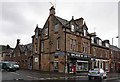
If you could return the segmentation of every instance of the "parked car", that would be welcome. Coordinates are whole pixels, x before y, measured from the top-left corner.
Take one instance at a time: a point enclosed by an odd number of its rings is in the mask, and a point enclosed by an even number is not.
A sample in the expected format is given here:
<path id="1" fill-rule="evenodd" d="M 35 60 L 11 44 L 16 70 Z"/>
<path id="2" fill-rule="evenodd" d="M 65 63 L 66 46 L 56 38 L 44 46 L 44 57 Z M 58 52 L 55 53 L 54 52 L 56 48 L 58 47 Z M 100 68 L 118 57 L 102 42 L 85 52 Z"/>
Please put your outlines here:
<path id="1" fill-rule="evenodd" d="M 19 70 L 19 64 L 18 66 L 17 62 L 11 62 L 14 66 L 16 70 Z"/>
<path id="2" fill-rule="evenodd" d="M 100 80 L 107 78 L 107 74 L 103 69 L 99 68 L 95 68 L 95 69 L 89 71 L 88 76 L 89 81 L 90 80 L 93 79 L 102 79 Z"/>
<path id="3" fill-rule="evenodd" d="M 0 68 L 1 70 L 10 71 L 16 71 L 15 66 L 14 68 L 14 64 L 11 63 L 6 61 L 2 61 L 4 62 L 0 62 Z"/>

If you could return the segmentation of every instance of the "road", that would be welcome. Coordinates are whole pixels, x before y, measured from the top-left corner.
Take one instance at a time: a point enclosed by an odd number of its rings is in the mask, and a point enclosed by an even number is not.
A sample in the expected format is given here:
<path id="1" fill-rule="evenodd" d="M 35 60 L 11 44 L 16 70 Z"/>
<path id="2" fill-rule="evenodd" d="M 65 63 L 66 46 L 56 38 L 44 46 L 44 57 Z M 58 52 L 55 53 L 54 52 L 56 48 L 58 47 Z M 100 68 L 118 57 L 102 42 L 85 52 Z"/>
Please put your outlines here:
<path id="1" fill-rule="evenodd" d="M 66 81 L 69 82 L 67 81 L 81 82 L 79 81 L 84 82 L 82 81 L 87 82 L 91 82 L 89 81 L 88 80 L 87 76 L 82 75 L 84 76 L 77 76 L 71 75 L 67 76 L 62 74 L 59 74 L 55 73 L 57 74 L 53 73 L 55 74 L 51 73 L 41 72 L 34 71 L 22 70 L 18 70 L 20 71 L 12 72 L 5 72 L 7 71 L 2 72 L 2 82 L 11 82 L 16 81 L 14 82 L 18 81 L 23 82 L 21 81 L 26 82 L 24 81 L 33 82 L 40 82 L 38 81 L 42 82 L 39 80 L 44 80 L 42 81 L 48 80 L 57 80 L 61 81 L 62 79 L 62 82 Z M 105 79 L 102 81 L 100 82 L 120 82 L 120 74 L 109 74 L 107 79 Z M 98 82 L 98 79 L 97 81 L 95 80 L 90 81 L 93 82 Z M 50 81 L 52 82 L 54 81 Z"/>

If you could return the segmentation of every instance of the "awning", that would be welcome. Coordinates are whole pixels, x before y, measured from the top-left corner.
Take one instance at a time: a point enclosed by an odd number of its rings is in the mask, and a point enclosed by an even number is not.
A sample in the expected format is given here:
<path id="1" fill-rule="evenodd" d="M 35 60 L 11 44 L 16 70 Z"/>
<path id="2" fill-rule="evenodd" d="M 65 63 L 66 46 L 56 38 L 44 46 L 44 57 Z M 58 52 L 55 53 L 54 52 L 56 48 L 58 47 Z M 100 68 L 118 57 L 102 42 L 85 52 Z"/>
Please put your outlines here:
<path id="1" fill-rule="evenodd" d="M 58 52 L 54 54 L 54 56 L 58 56 L 65 55 L 65 53 L 63 52 Z"/>

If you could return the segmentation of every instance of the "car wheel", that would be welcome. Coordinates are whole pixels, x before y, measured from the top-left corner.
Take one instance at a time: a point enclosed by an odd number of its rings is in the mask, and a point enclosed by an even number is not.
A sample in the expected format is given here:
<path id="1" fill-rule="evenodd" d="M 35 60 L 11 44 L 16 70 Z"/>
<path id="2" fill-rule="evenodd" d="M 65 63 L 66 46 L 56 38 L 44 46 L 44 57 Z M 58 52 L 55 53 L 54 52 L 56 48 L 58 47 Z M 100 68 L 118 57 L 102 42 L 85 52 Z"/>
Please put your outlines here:
<path id="1" fill-rule="evenodd" d="M 5 70 L 9 72 L 10 70 L 11 69 L 7 69 Z"/>
<path id="2" fill-rule="evenodd" d="M 91 80 L 91 77 L 89 75 L 88 80 Z"/>
<path id="3" fill-rule="evenodd" d="M 100 80 L 103 80 L 103 76 L 102 77 L 101 75 Z"/>

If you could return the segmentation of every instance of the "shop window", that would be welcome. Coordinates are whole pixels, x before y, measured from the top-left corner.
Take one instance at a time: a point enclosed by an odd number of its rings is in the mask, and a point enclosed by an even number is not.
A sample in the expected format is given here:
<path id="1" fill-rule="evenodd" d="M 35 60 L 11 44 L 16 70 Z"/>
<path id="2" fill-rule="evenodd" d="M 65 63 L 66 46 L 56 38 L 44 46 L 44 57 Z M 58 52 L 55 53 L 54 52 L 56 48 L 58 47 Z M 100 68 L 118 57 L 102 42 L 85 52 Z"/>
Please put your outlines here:
<path id="1" fill-rule="evenodd" d="M 58 72 L 58 62 L 54 62 L 54 71 L 57 72 Z"/>
<path id="2" fill-rule="evenodd" d="M 55 58 L 58 58 L 58 56 L 55 56 Z"/>
<path id="3" fill-rule="evenodd" d="M 88 61 L 80 61 L 82 62 L 77 62 L 76 69 L 76 71 L 88 71 Z"/>

